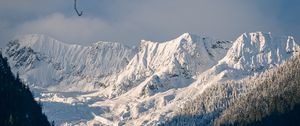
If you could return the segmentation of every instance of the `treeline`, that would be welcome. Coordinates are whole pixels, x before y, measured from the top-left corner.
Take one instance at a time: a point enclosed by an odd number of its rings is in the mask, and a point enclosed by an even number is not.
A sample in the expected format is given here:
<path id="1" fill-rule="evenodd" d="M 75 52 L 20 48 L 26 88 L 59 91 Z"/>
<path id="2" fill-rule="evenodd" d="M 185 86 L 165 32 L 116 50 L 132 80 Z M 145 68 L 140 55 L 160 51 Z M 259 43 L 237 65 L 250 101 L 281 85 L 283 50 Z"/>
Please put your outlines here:
<path id="1" fill-rule="evenodd" d="M 297 56 L 284 63 L 279 67 L 269 70 L 258 76 L 244 79 L 240 81 L 231 81 L 219 83 L 213 85 L 196 98 L 189 101 L 184 104 L 184 107 L 179 110 L 176 116 L 160 125 L 170 125 L 174 126 L 189 125 L 193 126 L 214 125 L 269 125 L 286 123 L 286 125 L 300 125 L 299 115 L 300 99 L 300 57 L 298 54 Z M 270 122 L 276 122 L 271 124 Z"/>
<path id="2" fill-rule="evenodd" d="M 255 86 L 257 87 L 251 90 L 240 98 L 235 101 L 230 107 L 225 110 L 219 118 L 215 121 L 215 125 L 257 125 L 272 121 L 277 122 L 271 125 L 280 125 L 279 121 L 280 122 L 286 122 L 285 126 L 286 125 L 300 125 L 299 104 L 300 106 L 300 57 L 298 54 L 296 57 L 288 61 L 281 66 L 264 74 L 259 78 L 260 82 Z M 284 117 L 288 115 L 290 117 Z M 296 106 L 296 109 L 293 108 Z M 277 118 L 282 117 L 284 118 Z M 290 120 L 293 119 L 293 121 Z"/>
<path id="3" fill-rule="evenodd" d="M 42 113 L 42 109 L 41 104 L 36 102 L 32 94 L 29 89 L 29 87 L 23 84 L 19 78 L 14 76 L 7 62 L 7 59 L 2 56 L 1 51 L 0 54 L 0 126 L 50 126 L 50 124 L 46 116 Z"/>
<path id="4" fill-rule="evenodd" d="M 177 111 L 176 116 L 159 125 L 164 126 L 187 126 L 185 125 L 194 126 L 204 126 L 213 124 L 213 120 L 217 118 L 221 113 L 223 111 L 227 108 L 228 108 L 230 104 L 242 94 L 246 92 L 248 90 L 252 88 L 253 87 L 247 87 L 250 85 L 244 85 L 244 84 L 233 81 L 227 81 L 229 82 L 219 83 L 213 84 L 212 86 L 208 88 L 202 93 L 194 99 L 190 100 L 185 103 L 183 108 L 179 108 L 178 113 Z"/>

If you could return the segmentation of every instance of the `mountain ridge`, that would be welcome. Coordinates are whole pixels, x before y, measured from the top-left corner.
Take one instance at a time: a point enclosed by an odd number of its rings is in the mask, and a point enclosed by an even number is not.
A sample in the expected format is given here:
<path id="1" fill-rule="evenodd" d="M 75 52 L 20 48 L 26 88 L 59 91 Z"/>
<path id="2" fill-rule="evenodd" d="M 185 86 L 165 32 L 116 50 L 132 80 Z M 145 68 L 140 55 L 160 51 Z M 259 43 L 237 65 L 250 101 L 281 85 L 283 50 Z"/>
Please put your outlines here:
<path id="1" fill-rule="evenodd" d="M 238 80 L 250 75 L 252 76 L 260 73 L 266 70 L 271 68 L 276 67 L 281 64 L 288 59 L 289 59 L 298 53 L 300 49 L 299 42 L 296 42 L 291 36 L 273 37 L 271 33 L 257 32 L 253 32 L 251 33 L 244 33 L 237 38 L 230 49 L 228 51 L 226 55 L 219 61 L 217 65 L 214 66 L 199 77 L 199 80 L 205 81 L 209 80 L 213 82 L 216 81 L 230 80 L 231 79 Z"/>
<path id="2" fill-rule="evenodd" d="M 154 125 L 158 123 L 163 122 L 166 118 L 174 116 L 176 109 L 180 107 L 183 103 L 200 95 L 207 89 L 216 83 L 228 80 L 235 81 L 252 76 L 254 77 L 269 69 L 275 68 L 298 53 L 299 45 L 292 36 L 280 37 L 274 37 L 269 33 L 257 32 L 243 34 L 234 41 L 228 41 L 218 40 L 204 36 L 199 36 L 188 33 L 185 33 L 169 41 L 161 42 L 155 42 L 142 40 L 139 49 L 132 47 L 128 47 L 118 43 L 104 42 L 99 42 L 90 46 L 70 45 L 72 46 L 54 46 L 57 40 L 41 41 L 50 43 L 44 45 L 40 45 L 36 43 L 28 41 L 29 46 L 22 47 L 17 45 L 18 41 L 14 42 L 5 49 L 4 52 L 15 72 L 19 72 L 21 78 L 30 83 L 39 93 L 36 97 L 45 103 L 46 115 L 48 112 L 50 120 L 59 120 L 59 125 L 77 124 L 82 125 L 103 124 L 112 125 L 125 124 Z M 57 113 L 63 115 L 66 110 L 75 117 L 57 117 L 52 114 Z M 50 83 L 38 85 L 39 83 L 45 81 Z M 30 39 L 38 41 L 37 37 Z M 77 121 L 80 118 L 87 121 Z M 43 78 L 40 80 L 35 80 L 35 78 Z M 51 79 L 61 80 L 59 81 L 52 81 Z"/>
<path id="3" fill-rule="evenodd" d="M 141 44 L 140 51 L 136 54 L 126 67 L 117 77 L 114 88 L 117 87 L 116 93 L 111 95 L 118 95 L 128 91 L 128 86 L 129 89 L 134 87 L 138 84 L 143 82 L 147 80 L 147 78 L 153 76 L 153 80 L 155 78 L 161 81 L 168 80 L 169 82 L 171 78 L 183 77 L 188 80 L 193 78 L 193 76 L 204 71 L 215 64 L 226 51 L 227 47 L 232 44 L 228 41 L 224 41 L 224 43 L 219 43 L 219 47 L 225 46 L 222 48 L 212 48 L 215 43 L 219 42 L 207 37 L 196 36 L 188 33 L 185 33 L 180 36 L 170 41 L 163 42 L 161 43 L 142 40 Z M 152 85 L 153 83 L 149 81 L 150 86 L 158 90 L 157 85 Z M 183 86 L 188 86 L 181 84 L 177 84 Z M 113 90 L 108 92 L 114 92 Z M 176 86 L 174 85 L 170 87 Z"/>
<path id="4" fill-rule="evenodd" d="M 43 88 L 47 87 L 53 83 L 57 83 L 64 80 L 64 78 L 71 78 L 66 82 L 62 83 L 74 83 L 74 80 L 83 80 L 82 76 L 87 76 L 87 79 L 93 79 L 104 78 L 108 75 L 118 71 L 120 69 L 127 64 L 128 61 L 132 56 L 136 49 L 132 49 L 122 45 L 118 43 L 100 42 L 97 43 L 92 46 L 88 46 L 72 45 L 66 44 L 59 41 L 43 35 L 29 35 L 29 36 L 20 37 L 25 39 L 22 40 L 16 39 L 10 42 L 5 50 L 4 50 L 7 57 L 9 57 L 11 65 L 15 66 L 19 63 L 24 63 L 27 65 L 21 65 L 21 67 L 13 70 L 14 72 L 18 71 L 20 75 L 28 73 L 29 75 L 23 76 L 25 81 L 32 79 L 36 83 L 41 83 Z M 84 80 L 88 83 L 93 80 Z M 42 78 L 44 80 L 35 80 L 38 78 Z M 36 76 L 36 78 L 29 78 L 32 76 Z M 88 87 L 90 90 L 95 87 Z M 95 83 L 90 86 L 96 86 Z M 31 71 L 34 73 L 31 73 L 27 71 Z M 62 73 L 65 76 L 61 76 Z M 43 69 L 45 71 L 40 71 Z M 36 73 L 32 71 L 37 71 Z"/>

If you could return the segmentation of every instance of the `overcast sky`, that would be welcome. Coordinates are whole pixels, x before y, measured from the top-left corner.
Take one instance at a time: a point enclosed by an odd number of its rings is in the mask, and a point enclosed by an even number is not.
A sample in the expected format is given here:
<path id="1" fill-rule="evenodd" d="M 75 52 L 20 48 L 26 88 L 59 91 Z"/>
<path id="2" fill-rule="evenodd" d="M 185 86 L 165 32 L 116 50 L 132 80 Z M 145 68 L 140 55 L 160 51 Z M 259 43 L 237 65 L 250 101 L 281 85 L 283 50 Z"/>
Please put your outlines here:
<path id="1" fill-rule="evenodd" d="M 0 0 L 0 47 L 4 45 L 13 37 L 17 35 L 38 33 L 47 35 L 68 43 L 89 44 L 100 40 L 107 41 L 115 41 L 131 45 L 139 44 L 141 39 L 156 41 L 162 41 L 169 40 L 185 32 L 189 32 L 195 34 L 208 36 L 219 39 L 232 40 L 239 36 L 242 33 L 247 32 L 260 31 L 271 32 L 278 35 L 293 35 L 296 39 L 300 41 L 300 0 L 203 0 L 78 0 L 78 9 L 84 11 L 83 16 L 78 17 L 73 8 L 73 0 Z"/>

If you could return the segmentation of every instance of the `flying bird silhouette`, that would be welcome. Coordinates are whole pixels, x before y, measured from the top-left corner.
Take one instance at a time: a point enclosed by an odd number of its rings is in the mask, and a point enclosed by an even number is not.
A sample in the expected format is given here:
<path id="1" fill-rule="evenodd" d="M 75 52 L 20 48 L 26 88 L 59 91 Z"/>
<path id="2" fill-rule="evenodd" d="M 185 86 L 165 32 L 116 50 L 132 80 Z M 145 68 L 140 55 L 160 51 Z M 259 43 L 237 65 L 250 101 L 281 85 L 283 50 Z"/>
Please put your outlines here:
<path id="1" fill-rule="evenodd" d="M 84 11 L 80 11 L 80 14 L 79 11 L 77 9 L 77 0 L 74 0 L 74 8 L 78 16 L 82 16 L 83 12 Z"/>

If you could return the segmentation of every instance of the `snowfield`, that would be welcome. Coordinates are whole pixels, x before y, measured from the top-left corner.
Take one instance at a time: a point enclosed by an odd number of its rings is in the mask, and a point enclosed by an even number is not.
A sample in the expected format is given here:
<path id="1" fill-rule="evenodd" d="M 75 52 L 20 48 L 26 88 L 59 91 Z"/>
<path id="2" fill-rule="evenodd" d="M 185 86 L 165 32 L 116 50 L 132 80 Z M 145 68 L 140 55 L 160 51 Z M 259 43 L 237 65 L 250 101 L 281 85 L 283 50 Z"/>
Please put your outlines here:
<path id="1" fill-rule="evenodd" d="M 175 116 L 178 109 L 183 107 L 185 102 L 195 98 L 200 95 L 208 88 L 216 83 L 230 80 L 235 81 L 243 79 L 251 76 L 256 76 L 267 70 L 278 66 L 295 55 L 300 49 L 299 45 L 292 36 L 276 37 L 272 36 L 271 33 L 255 32 L 251 33 L 244 33 L 234 41 L 217 40 L 209 37 L 193 35 L 189 33 L 185 33 L 178 37 L 172 40 L 164 42 L 154 42 L 142 40 L 139 48 L 125 46 L 119 43 L 109 42 L 98 42 L 89 46 L 67 44 L 44 35 L 29 35 L 17 37 L 11 41 L 3 51 L 9 62 L 14 73 L 18 73 L 23 81 L 30 86 L 37 100 L 43 102 L 43 109 L 50 121 L 54 120 L 56 124 L 65 126 L 74 125 L 84 126 L 103 125 L 157 125 L 161 124 Z"/>

